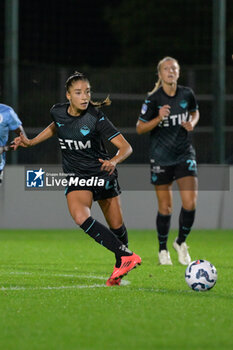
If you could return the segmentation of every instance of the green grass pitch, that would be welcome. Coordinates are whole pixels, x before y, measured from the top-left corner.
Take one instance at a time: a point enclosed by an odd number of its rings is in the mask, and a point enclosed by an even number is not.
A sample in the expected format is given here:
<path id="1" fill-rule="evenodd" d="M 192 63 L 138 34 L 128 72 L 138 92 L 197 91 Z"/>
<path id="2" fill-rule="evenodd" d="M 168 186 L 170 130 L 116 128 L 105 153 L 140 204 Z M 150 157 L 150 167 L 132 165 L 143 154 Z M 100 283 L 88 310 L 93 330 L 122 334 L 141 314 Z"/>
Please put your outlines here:
<path id="1" fill-rule="evenodd" d="M 171 245 L 175 237 L 175 231 L 170 232 L 169 245 L 173 266 L 159 266 L 157 256 L 158 245 L 155 232 L 151 230 L 139 231 L 129 230 L 130 248 L 142 257 L 143 264 L 125 277 L 123 286 L 105 287 L 105 282 L 111 273 L 114 265 L 113 254 L 100 246 L 79 230 L 0 230 L 0 350 L 99 350 L 111 349 L 122 350 L 138 350 L 157 349 L 162 350 L 233 349 L 232 325 L 233 305 L 232 281 L 233 257 L 232 252 L 233 234 L 232 230 L 194 230 L 188 239 L 192 260 L 202 258 L 210 261 L 216 266 L 218 273 L 218 281 L 214 288 L 207 292 L 195 292 L 188 287 L 184 279 L 185 267 L 178 263 L 176 253 Z"/>

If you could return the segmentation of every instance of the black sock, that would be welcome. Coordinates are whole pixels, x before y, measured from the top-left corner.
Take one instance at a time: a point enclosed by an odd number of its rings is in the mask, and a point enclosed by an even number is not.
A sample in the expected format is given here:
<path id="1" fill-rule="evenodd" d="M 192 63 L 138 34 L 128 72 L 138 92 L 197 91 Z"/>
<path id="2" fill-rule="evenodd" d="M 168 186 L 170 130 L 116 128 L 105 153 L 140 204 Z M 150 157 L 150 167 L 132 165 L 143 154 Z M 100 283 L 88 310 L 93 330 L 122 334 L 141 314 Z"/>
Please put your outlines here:
<path id="1" fill-rule="evenodd" d="M 117 237 L 127 248 L 128 246 L 128 235 L 127 230 L 124 224 L 123 222 L 123 224 L 120 228 L 116 229 L 110 228 L 110 229 Z"/>
<path id="2" fill-rule="evenodd" d="M 156 220 L 157 231 L 158 233 L 159 247 L 159 251 L 163 250 L 167 250 L 167 243 L 168 235 L 170 227 L 171 215 L 163 215 L 158 212 Z"/>
<path id="3" fill-rule="evenodd" d="M 80 227 L 91 237 L 98 243 L 104 246 L 108 249 L 115 253 L 116 259 L 117 260 L 116 267 L 119 267 L 121 263 L 121 256 L 127 256 L 132 255 L 132 253 L 109 229 L 90 216 Z"/>
<path id="4" fill-rule="evenodd" d="M 178 238 L 176 242 L 180 245 L 184 242 L 185 242 L 186 239 L 191 230 L 194 221 L 195 215 L 195 209 L 190 211 L 185 209 L 182 206 L 179 218 L 179 233 Z"/>
<path id="5" fill-rule="evenodd" d="M 124 224 L 123 222 L 123 224 L 120 228 L 116 229 L 110 228 L 110 229 L 121 242 L 127 247 L 128 247 L 128 235 L 127 230 Z M 116 267 L 120 267 L 121 261 L 119 261 L 119 259 L 116 254 Z"/>

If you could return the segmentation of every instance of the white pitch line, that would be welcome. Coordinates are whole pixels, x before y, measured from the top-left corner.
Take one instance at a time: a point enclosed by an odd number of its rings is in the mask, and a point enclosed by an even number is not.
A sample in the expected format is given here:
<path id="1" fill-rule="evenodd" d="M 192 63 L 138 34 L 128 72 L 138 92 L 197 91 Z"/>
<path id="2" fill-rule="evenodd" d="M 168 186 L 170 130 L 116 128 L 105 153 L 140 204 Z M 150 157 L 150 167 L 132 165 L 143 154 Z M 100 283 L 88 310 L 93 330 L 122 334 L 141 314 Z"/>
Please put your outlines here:
<path id="1" fill-rule="evenodd" d="M 47 273 L 29 272 L 17 271 L 13 271 L 9 273 L 4 271 L 5 272 L 0 272 L 0 276 L 1 274 L 16 275 L 34 275 L 36 274 L 42 276 L 46 276 L 63 277 L 79 278 L 94 279 L 105 280 L 108 278 L 103 276 L 88 275 L 84 275 L 68 274 L 53 274 Z"/>
<path id="2" fill-rule="evenodd" d="M 12 291 L 31 290 L 52 290 L 71 289 L 81 289 L 90 288 L 94 288 L 107 287 L 103 284 L 95 284 L 93 285 L 83 285 L 65 286 L 57 286 L 51 287 L 53 286 L 41 287 L 22 287 L 18 286 L 12 287 L 0 287 L 0 291 Z"/>
<path id="3" fill-rule="evenodd" d="M 83 275 L 65 274 L 53 274 L 43 273 L 39 273 L 40 276 L 60 277 L 68 277 L 77 278 L 94 279 L 103 280 L 107 280 L 107 277 L 103 276 L 87 275 Z M 32 275 L 39 274 L 34 272 L 13 271 L 9 273 L 8 273 L 4 271 L 3 273 L 5 274 L 20 275 Z M 130 282 L 126 280 L 122 280 L 121 284 L 123 285 L 127 285 L 131 283 Z M 0 272 L 0 276 L 2 273 L 3 272 Z"/>
<path id="4" fill-rule="evenodd" d="M 57 286 L 35 287 L 25 287 L 21 286 L 7 287 L 3 287 L 5 286 L 0 287 L 0 291 L 7 291 L 34 290 L 53 290 L 72 289 L 76 289 L 95 288 L 106 287 L 106 285 L 104 284 L 94 284 L 92 285 L 84 285 L 62 286 Z M 87 275 L 62 274 L 57 274 L 39 273 L 40 276 L 61 277 L 66 277 L 79 278 L 90 279 L 107 280 L 107 278 L 103 276 Z M 34 272 L 16 271 L 12 271 L 8 273 L 4 271 L 1 271 L 0 274 L 17 275 L 33 275 L 37 274 L 38 276 L 38 273 Z M 126 280 L 122 280 L 121 285 L 121 286 L 125 286 L 130 284 L 131 282 Z"/>
<path id="5" fill-rule="evenodd" d="M 16 291 L 35 290 L 53 290 L 72 289 L 79 289 L 98 288 L 108 287 L 104 284 L 95 284 L 93 285 L 82 285 L 64 286 L 56 286 L 38 287 L 23 287 L 19 286 L 9 287 L 0 287 L 0 291 Z M 130 282 L 125 280 L 121 282 L 121 286 L 125 286 L 130 284 Z"/>

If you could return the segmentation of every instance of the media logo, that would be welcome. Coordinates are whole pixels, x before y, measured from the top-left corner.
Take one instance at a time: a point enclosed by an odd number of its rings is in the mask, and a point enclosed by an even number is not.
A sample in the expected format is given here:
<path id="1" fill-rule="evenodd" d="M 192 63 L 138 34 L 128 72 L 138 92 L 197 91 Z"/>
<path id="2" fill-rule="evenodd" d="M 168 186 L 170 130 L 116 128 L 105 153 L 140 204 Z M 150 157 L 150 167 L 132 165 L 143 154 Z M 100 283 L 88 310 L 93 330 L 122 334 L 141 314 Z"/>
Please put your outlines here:
<path id="1" fill-rule="evenodd" d="M 40 188 L 44 186 L 44 176 L 45 172 L 44 172 L 41 167 L 39 170 L 27 170 L 26 181 L 26 186 L 32 188 Z"/>

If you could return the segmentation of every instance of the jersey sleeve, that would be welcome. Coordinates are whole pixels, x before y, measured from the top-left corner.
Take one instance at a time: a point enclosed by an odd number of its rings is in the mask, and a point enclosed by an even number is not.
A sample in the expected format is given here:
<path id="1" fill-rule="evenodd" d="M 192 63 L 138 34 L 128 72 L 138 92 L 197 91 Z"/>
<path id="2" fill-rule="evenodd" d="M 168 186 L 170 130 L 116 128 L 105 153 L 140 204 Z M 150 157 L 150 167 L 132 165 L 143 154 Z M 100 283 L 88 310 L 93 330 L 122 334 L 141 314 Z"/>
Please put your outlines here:
<path id="1" fill-rule="evenodd" d="M 50 114 L 52 121 L 54 121 L 55 123 L 54 110 L 56 105 L 53 105 L 50 110 Z"/>
<path id="2" fill-rule="evenodd" d="M 158 107 L 155 100 L 153 100 L 149 97 L 150 98 L 145 99 L 144 103 L 142 105 L 140 114 L 138 119 L 144 122 L 147 122 L 154 118 L 158 115 Z"/>
<path id="3" fill-rule="evenodd" d="M 9 130 L 15 130 L 19 128 L 22 124 L 22 123 L 19 118 L 18 116 L 12 108 L 10 108 L 9 111 L 8 115 L 8 119 L 7 123 L 8 123 Z"/>
<path id="4" fill-rule="evenodd" d="M 110 141 L 116 136 L 120 134 L 120 132 L 106 116 L 102 113 L 100 113 L 99 117 L 96 123 L 96 129 L 102 137 Z"/>
<path id="5" fill-rule="evenodd" d="M 197 110 L 199 107 L 197 103 L 195 95 L 192 89 L 189 89 L 188 92 L 188 102 L 189 100 L 188 108 L 189 112 L 193 112 Z"/>

